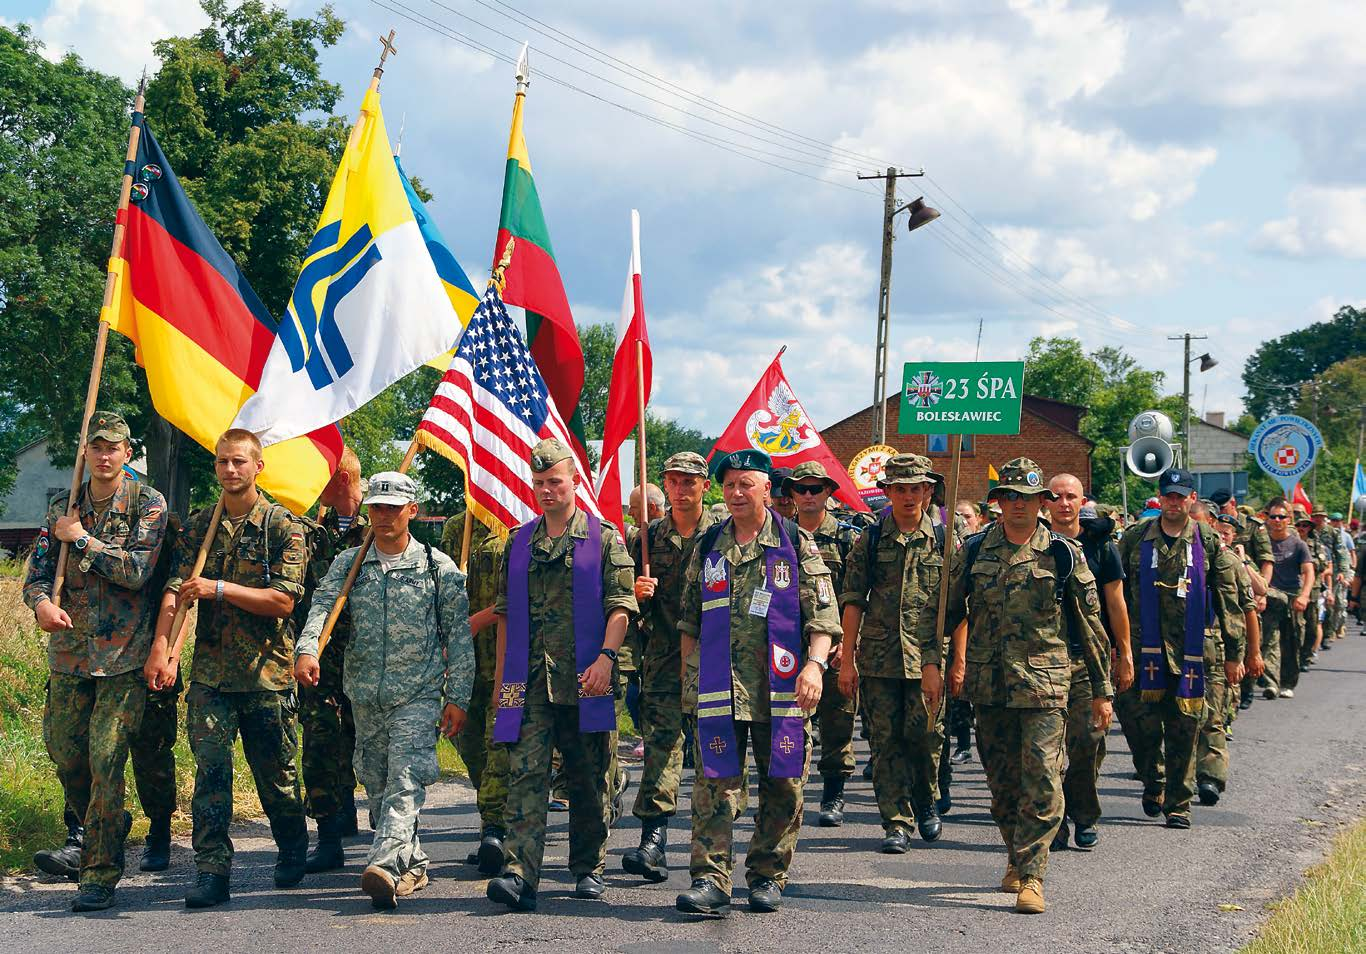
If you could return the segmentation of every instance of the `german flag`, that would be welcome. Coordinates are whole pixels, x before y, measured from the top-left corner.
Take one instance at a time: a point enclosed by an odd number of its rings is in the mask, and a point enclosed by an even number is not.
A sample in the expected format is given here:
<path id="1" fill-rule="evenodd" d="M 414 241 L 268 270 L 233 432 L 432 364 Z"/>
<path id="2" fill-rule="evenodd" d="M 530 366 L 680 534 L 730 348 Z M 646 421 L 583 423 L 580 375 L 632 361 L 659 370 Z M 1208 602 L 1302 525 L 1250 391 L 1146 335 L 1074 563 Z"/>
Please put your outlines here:
<path id="1" fill-rule="evenodd" d="M 128 207 L 121 215 L 125 229 L 121 256 L 110 261 L 117 282 L 111 305 L 100 316 L 111 328 L 135 341 L 137 363 L 145 369 L 154 405 L 159 414 L 209 451 L 259 385 L 262 369 L 276 339 L 276 323 L 242 273 L 194 209 L 140 112 L 132 120 L 141 129 L 137 156 L 129 171 L 134 179 Z M 342 449 L 341 433 L 333 424 L 301 437 L 267 447 L 260 486 L 299 515 L 311 507 L 334 471 Z"/>

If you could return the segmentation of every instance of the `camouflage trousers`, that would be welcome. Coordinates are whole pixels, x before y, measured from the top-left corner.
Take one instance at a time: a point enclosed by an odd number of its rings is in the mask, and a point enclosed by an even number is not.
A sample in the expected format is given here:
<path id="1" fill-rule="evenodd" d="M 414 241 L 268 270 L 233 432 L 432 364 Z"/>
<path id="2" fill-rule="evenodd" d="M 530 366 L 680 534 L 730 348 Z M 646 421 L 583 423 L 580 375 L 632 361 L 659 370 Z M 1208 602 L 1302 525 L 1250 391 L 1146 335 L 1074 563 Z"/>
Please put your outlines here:
<path id="1" fill-rule="evenodd" d="M 1221 793 L 1227 785 L 1229 759 L 1228 746 L 1225 734 L 1228 681 L 1224 666 L 1226 658 L 1221 638 L 1206 636 L 1204 654 L 1206 707 L 1197 742 L 1196 782 L 1212 782 Z"/>
<path id="2" fill-rule="evenodd" d="M 1265 666 L 1264 680 L 1268 688 L 1275 690 L 1297 687 L 1299 676 L 1298 666 L 1303 638 L 1303 616 L 1292 609 L 1289 594 L 1282 594 L 1283 599 L 1269 598 L 1262 614 L 1262 654 Z"/>
<path id="3" fill-rule="evenodd" d="M 1015 867 L 1021 878 L 1043 878 L 1047 868 L 1050 843 L 1062 825 L 1064 806 L 1061 778 L 1064 757 L 1066 709 L 1026 709 L 976 705 L 977 746 L 991 794 L 991 812 L 1007 848 L 1009 863 Z"/>
<path id="4" fill-rule="evenodd" d="M 803 810 L 803 786 L 811 755 L 810 732 L 805 733 L 805 752 L 800 778 L 773 778 L 768 775 L 771 751 L 770 723 L 738 721 L 734 724 L 741 772 L 739 776 L 707 779 L 699 768 L 693 787 L 690 877 L 710 879 L 728 896 L 732 886 L 734 822 L 742 811 L 741 803 L 747 794 L 746 748 L 752 745 L 759 778 L 755 827 L 746 858 L 747 884 L 766 877 L 785 887 L 801 826 Z"/>
<path id="5" fill-rule="evenodd" d="M 1331 638 L 1335 639 L 1344 635 L 1347 615 L 1346 609 L 1348 594 L 1348 585 L 1345 579 L 1336 576 L 1333 589 L 1334 595 L 1334 604 L 1327 608 L 1324 622 L 1325 630 L 1325 639 Z"/>
<path id="6" fill-rule="evenodd" d="M 317 686 L 299 686 L 299 717 L 303 737 L 301 765 L 307 816 L 318 819 L 353 810 L 356 775 L 353 764 L 357 736 L 351 701 L 345 694 L 343 688 L 346 643 L 332 640 L 319 660 L 321 672 Z"/>
<path id="7" fill-rule="evenodd" d="M 1322 599 L 1322 588 L 1316 585 L 1311 592 L 1309 602 L 1305 610 L 1300 614 L 1301 620 L 1300 626 L 1301 638 L 1299 657 L 1297 661 L 1300 666 L 1307 665 L 1311 656 L 1319 647 L 1322 635 L 1319 611 Z M 1284 671 L 1284 655 L 1283 658 L 1283 668 L 1282 685 L 1291 688 L 1298 684 L 1298 667 L 1296 671 L 1296 683 L 1290 686 L 1286 686 Z"/>
<path id="8" fill-rule="evenodd" d="M 1063 790 L 1066 816 L 1079 826 L 1094 826 L 1102 815 L 1097 787 L 1101 766 L 1106 753 L 1105 732 L 1093 727 L 1091 707 L 1093 698 L 1089 674 L 1084 660 L 1075 660 L 1073 664 L 1066 721 L 1066 744 L 1067 766 L 1063 781 Z"/>
<path id="9" fill-rule="evenodd" d="M 926 814 L 934 803 L 944 732 L 942 716 L 930 721 L 922 697 L 920 680 L 861 676 L 859 684 L 872 749 L 878 753 L 873 770 L 873 786 L 884 830 L 890 833 L 898 827 L 908 832 L 914 830 L 916 817 Z"/>
<path id="10" fill-rule="evenodd" d="M 645 690 L 640 693 L 640 708 L 644 740 L 644 764 L 633 810 L 635 816 L 644 820 L 672 817 L 676 813 L 683 759 L 683 717 L 680 694 Z"/>
<path id="11" fill-rule="evenodd" d="M 443 706 L 440 695 L 419 698 L 394 707 L 357 706 L 353 709 L 357 731 L 356 762 L 374 821 L 374 833 L 366 864 L 381 867 L 397 880 L 407 871 L 424 872 L 429 858 L 422 848 L 417 834 L 419 814 L 425 801 L 426 787 L 436 782 L 440 775 L 436 754 L 437 728 Z"/>
<path id="12" fill-rule="evenodd" d="M 1168 814 L 1188 814 L 1194 796 L 1197 741 L 1203 717 L 1185 715 L 1177 705 L 1175 689 L 1168 689 L 1162 700 L 1156 703 L 1144 702 L 1136 684 L 1120 696 L 1132 722 L 1132 734 L 1126 729 L 1133 752 L 1134 763 L 1143 785 L 1144 795 L 1151 798 L 1161 798 L 1164 812 Z M 1169 674 L 1169 679 L 1176 680 L 1176 674 Z"/>
<path id="13" fill-rule="evenodd" d="M 474 681 L 466 720 L 455 740 L 455 745 L 469 773 L 470 780 L 477 793 L 477 807 L 483 829 L 504 827 L 504 812 L 508 791 L 508 745 L 493 742 L 493 734 L 495 710 L 492 705 L 493 682 L 491 673 L 486 679 L 481 672 Z"/>
<path id="14" fill-rule="evenodd" d="M 81 884 L 116 885 L 122 874 L 122 853 L 124 838 L 125 769 L 131 740 L 144 716 L 147 688 L 140 669 L 114 676 L 85 677 L 53 672 L 49 676 L 43 724 L 44 743 L 62 784 L 66 803 L 85 827 L 80 876 Z"/>
<path id="15" fill-rule="evenodd" d="M 558 749 L 563 755 L 563 777 L 569 804 L 569 869 L 576 879 L 590 873 L 604 873 L 609 819 L 609 781 L 616 758 L 613 732 L 580 733 L 578 706 L 541 702 L 526 705 L 518 742 L 508 744 L 509 782 L 505 813 L 507 872 L 521 876 L 533 890 L 539 883 L 545 843 L 552 751 Z"/>
<path id="16" fill-rule="evenodd" d="M 831 668 L 824 673 L 822 693 L 815 714 L 815 719 L 819 729 L 821 756 L 817 767 L 821 778 L 848 777 L 853 774 L 855 766 L 853 743 L 854 724 L 857 707 L 854 698 L 844 696 L 838 689 L 838 670 Z"/>
<path id="17" fill-rule="evenodd" d="M 276 844 L 282 847 L 306 843 L 307 831 L 295 760 L 298 747 L 294 691 L 225 692 L 203 684 L 193 682 L 187 695 L 187 734 L 197 765 L 192 805 L 194 858 L 199 872 L 229 875 L 234 850 L 229 834 L 233 808 L 233 747 L 240 733 L 242 748 Z"/>
<path id="18" fill-rule="evenodd" d="M 141 725 L 131 738 L 130 751 L 136 790 L 143 811 L 150 819 L 169 818 L 177 809 L 177 785 L 174 749 L 178 728 L 178 704 L 183 685 L 179 673 L 173 686 L 154 692 L 148 691 Z"/>

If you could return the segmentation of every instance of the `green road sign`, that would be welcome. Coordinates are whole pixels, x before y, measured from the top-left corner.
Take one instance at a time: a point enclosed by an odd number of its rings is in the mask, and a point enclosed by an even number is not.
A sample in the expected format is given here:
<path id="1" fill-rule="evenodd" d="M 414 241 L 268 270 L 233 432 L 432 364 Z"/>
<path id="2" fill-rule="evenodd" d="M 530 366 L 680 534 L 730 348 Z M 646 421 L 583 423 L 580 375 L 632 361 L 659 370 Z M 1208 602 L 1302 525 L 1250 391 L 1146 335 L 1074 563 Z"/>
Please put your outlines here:
<path id="1" fill-rule="evenodd" d="M 1023 362 L 909 362 L 904 365 L 903 386 L 898 429 L 899 434 L 1019 434 L 1023 389 Z"/>

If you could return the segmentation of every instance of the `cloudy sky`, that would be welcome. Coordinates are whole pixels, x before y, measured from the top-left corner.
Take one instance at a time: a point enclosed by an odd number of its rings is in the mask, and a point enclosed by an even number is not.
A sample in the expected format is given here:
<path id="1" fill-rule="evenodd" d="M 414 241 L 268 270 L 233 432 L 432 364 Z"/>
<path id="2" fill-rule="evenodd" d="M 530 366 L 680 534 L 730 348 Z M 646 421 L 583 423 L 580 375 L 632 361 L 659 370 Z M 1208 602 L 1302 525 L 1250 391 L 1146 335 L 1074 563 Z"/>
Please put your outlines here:
<path id="1" fill-rule="evenodd" d="M 1220 366 L 1193 379 L 1194 407 L 1238 413 L 1243 360 L 1262 341 L 1366 301 L 1366 15 L 1351 1 L 1119 0 L 1108 4 L 1051 0 L 848 0 L 828 2 L 552 3 L 542 0 L 334 0 L 348 33 L 325 57 L 325 74 L 346 90 L 340 110 L 354 115 L 378 52 L 377 34 L 396 28 L 399 52 L 384 75 L 383 103 L 391 135 L 404 123 L 404 164 L 437 194 L 431 211 L 477 286 L 486 277 L 497 220 L 513 85 L 511 61 L 524 39 L 531 41 L 533 76 L 525 125 L 536 180 L 575 316 L 580 324 L 616 320 L 627 266 L 630 209 L 640 209 L 646 303 L 657 371 L 653 406 L 709 433 L 719 433 L 780 344 L 794 389 L 820 426 L 869 404 L 881 241 L 882 184 L 855 178 L 890 165 L 927 174 L 898 184 L 904 202 L 921 194 L 944 215 L 913 235 L 898 227 L 892 295 L 891 367 L 914 358 L 973 359 L 980 319 L 982 359 L 1018 358 L 1034 334 L 1077 334 L 1088 348 L 1119 345 L 1180 390 L 1182 345 L 1168 334 L 1204 334 Z M 190 0 L 6 0 L 2 18 L 30 22 L 53 56 L 71 48 L 91 65 L 134 82 L 156 37 L 195 30 L 204 20 Z M 319 5 L 289 0 L 299 14 Z"/>

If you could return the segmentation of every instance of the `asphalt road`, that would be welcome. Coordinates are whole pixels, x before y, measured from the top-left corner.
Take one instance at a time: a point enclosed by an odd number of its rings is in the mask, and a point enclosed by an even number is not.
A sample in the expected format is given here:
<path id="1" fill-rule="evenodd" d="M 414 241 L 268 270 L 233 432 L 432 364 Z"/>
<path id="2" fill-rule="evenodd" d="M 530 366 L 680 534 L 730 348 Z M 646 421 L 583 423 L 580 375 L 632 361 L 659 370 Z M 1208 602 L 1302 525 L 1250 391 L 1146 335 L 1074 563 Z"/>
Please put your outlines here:
<path id="1" fill-rule="evenodd" d="M 1218 806 L 1196 809 L 1192 831 L 1170 831 L 1142 814 L 1127 747 L 1116 727 L 1101 781 L 1105 817 L 1096 851 L 1054 853 L 1046 880 L 1047 913 L 1036 918 L 1012 913 L 1013 897 L 993 891 L 1004 866 L 1004 852 L 989 814 L 984 780 L 977 760 L 961 767 L 943 839 L 898 857 L 874 853 L 881 833 L 869 783 L 856 776 L 844 828 L 814 828 L 820 781 L 807 785 L 807 815 L 784 908 L 777 915 L 751 915 L 738 888 L 734 913 L 726 920 L 696 921 L 674 912 L 674 895 L 688 885 L 682 842 L 686 803 L 673 834 L 672 876 L 666 884 L 647 886 L 620 872 L 620 855 L 638 840 L 638 823 L 628 818 L 609 840 L 608 897 L 602 902 L 576 901 L 566 869 L 566 815 L 553 815 L 539 913 L 516 915 L 484 899 L 484 880 L 462 861 L 474 842 L 477 820 L 469 787 L 456 783 L 433 786 L 423 821 L 424 842 L 433 858 L 432 885 L 391 912 L 375 912 L 358 889 L 365 839 L 351 840 L 346 871 L 311 877 L 298 889 L 278 893 L 269 885 L 274 849 L 262 824 L 239 825 L 232 902 L 204 913 L 185 910 L 182 894 L 194 871 L 187 842 L 176 843 L 170 871 L 152 877 L 135 872 L 138 849 L 129 849 L 130 876 L 119 886 L 119 907 L 94 916 L 69 913 L 70 884 L 15 878 L 0 883 L 0 951 L 84 951 L 189 952 L 498 950 L 639 952 L 645 954 L 773 950 L 829 951 L 1198 952 L 1235 950 L 1252 936 L 1269 903 L 1292 891 L 1305 868 L 1321 859 L 1340 827 L 1366 815 L 1366 638 L 1354 627 L 1303 680 L 1296 700 L 1259 701 L 1236 722 L 1230 788 Z M 736 837 L 747 842 L 752 817 L 740 822 Z"/>

